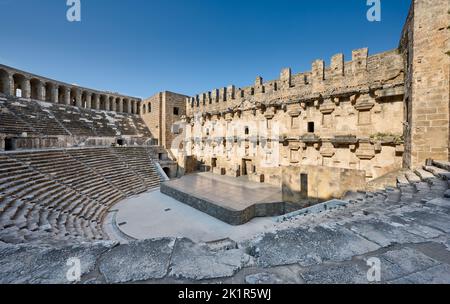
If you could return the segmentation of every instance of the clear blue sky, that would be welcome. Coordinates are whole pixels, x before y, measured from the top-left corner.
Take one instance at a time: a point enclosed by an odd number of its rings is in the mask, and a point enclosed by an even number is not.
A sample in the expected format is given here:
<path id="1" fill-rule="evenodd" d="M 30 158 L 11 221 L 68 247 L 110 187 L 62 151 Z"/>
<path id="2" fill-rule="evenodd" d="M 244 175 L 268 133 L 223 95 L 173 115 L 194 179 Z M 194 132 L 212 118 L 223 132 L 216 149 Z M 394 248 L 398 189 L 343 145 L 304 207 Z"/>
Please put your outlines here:
<path id="1" fill-rule="evenodd" d="M 291 67 L 294 73 L 310 70 L 312 60 L 323 58 L 328 65 L 332 55 L 343 52 L 346 60 L 350 59 L 352 49 L 368 47 L 371 54 L 396 48 L 411 0 L 382 0 L 382 22 L 369 23 L 366 18 L 366 0 L 125 0 L 81 0 L 82 10 L 82 22 L 69 23 L 66 19 L 66 0 L 0 0 L 0 63 L 59 80 L 95 89 L 108 90 L 145 98 L 165 89 L 190 95 L 233 84 L 239 87 L 251 85 L 258 74 L 266 80 L 277 79 L 282 67 Z"/>

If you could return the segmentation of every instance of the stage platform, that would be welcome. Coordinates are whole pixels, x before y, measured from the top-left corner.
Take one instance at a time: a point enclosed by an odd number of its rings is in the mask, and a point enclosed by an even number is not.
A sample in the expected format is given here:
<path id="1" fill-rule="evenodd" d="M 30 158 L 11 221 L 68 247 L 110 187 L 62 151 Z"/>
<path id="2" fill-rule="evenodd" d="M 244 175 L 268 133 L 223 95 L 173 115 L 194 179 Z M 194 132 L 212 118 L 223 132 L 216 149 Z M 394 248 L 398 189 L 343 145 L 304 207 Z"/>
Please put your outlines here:
<path id="1" fill-rule="evenodd" d="M 297 210 L 292 204 L 283 202 L 281 189 L 270 185 L 248 181 L 245 177 L 237 178 L 216 175 L 211 173 L 199 173 L 182 177 L 181 179 L 164 182 L 161 186 L 161 193 L 165 194 L 179 201 L 231 225 L 241 225 L 246 223 L 256 217 L 266 217 L 282 215 Z"/>

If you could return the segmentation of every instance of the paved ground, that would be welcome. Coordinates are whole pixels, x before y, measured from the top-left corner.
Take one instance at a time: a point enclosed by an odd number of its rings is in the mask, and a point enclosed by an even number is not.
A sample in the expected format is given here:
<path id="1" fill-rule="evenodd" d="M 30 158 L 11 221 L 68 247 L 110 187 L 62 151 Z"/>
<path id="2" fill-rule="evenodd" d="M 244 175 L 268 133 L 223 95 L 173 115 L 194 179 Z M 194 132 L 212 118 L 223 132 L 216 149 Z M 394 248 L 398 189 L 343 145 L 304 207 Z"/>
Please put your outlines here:
<path id="1" fill-rule="evenodd" d="M 276 225 L 275 218 L 256 218 L 244 225 L 238 226 L 233 226 L 225 223 L 205 213 L 201 212 L 157 191 L 145 193 L 121 202 L 113 208 L 118 210 L 116 217 L 116 223 L 121 224 L 120 229 L 128 235 L 137 239 L 143 239 L 163 237 L 185 237 L 197 242 L 208 242 L 226 238 L 230 238 L 238 242 L 249 238 L 261 232 L 266 231 Z M 177 223 L 172 225 L 166 223 Z"/>

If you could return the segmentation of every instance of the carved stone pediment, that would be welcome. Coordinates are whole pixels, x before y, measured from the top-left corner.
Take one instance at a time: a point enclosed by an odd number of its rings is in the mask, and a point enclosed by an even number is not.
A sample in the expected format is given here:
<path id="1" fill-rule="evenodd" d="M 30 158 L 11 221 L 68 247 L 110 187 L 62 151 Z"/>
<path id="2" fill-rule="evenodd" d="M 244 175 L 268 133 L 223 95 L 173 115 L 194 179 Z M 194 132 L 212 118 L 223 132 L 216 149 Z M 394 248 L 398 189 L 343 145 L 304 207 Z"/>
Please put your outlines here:
<path id="1" fill-rule="evenodd" d="M 273 112 L 266 112 L 264 115 L 265 118 L 268 119 L 273 119 L 275 115 Z"/>
<path id="2" fill-rule="evenodd" d="M 335 109 L 335 105 L 330 103 L 326 103 L 328 104 L 323 104 L 320 108 L 320 112 L 324 114 L 329 114 L 333 113 Z"/>
<path id="3" fill-rule="evenodd" d="M 301 111 L 299 110 L 292 110 L 288 112 L 288 115 L 291 117 L 299 117 L 301 113 Z"/>
<path id="4" fill-rule="evenodd" d="M 297 151 L 301 148 L 301 146 L 300 142 L 290 142 L 289 146 L 290 150 Z"/>
<path id="5" fill-rule="evenodd" d="M 354 106 L 356 110 L 361 111 L 368 111 L 372 109 L 375 105 L 373 102 L 362 102 L 360 103 L 359 103 Z"/>
<path id="6" fill-rule="evenodd" d="M 359 159 L 364 160 L 370 160 L 374 158 L 375 156 L 375 147 L 368 141 L 361 141 L 357 150 L 356 151 L 356 155 Z"/>
<path id="7" fill-rule="evenodd" d="M 321 153 L 322 157 L 330 158 L 334 156 L 335 154 L 335 150 L 330 148 L 320 149 L 320 155 Z"/>

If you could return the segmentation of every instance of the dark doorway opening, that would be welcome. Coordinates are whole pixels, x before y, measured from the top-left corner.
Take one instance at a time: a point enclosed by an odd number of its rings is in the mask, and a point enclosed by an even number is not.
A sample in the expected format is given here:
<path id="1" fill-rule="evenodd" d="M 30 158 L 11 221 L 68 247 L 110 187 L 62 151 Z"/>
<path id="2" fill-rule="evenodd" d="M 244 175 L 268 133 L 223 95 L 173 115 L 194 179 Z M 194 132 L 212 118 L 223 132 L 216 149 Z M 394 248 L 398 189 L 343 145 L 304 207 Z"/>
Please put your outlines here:
<path id="1" fill-rule="evenodd" d="M 5 138 L 4 143 L 5 151 L 11 151 L 16 150 L 16 146 L 15 139 L 13 138 Z"/>
<path id="2" fill-rule="evenodd" d="M 242 170 L 241 175 L 244 176 L 248 175 L 252 173 L 253 167 L 252 160 L 247 159 L 243 159 L 242 162 L 242 167 L 241 165 Z"/>
<path id="3" fill-rule="evenodd" d="M 315 127 L 314 122 L 308 122 L 308 132 L 310 133 L 314 133 L 315 131 Z"/>
<path id="4" fill-rule="evenodd" d="M 300 179 L 300 191 L 302 198 L 308 198 L 308 175 L 306 174 L 301 174 Z"/>
<path id="5" fill-rule="evenodd" d="M 117 139 L 117 145 L 120 146 L 124 146 L 124 139 Z"/>
<path id="6" fill-rule="evenodd" d="M 163 169 L 163 170 L 167 176 L 168 177 L 170 178 L 171 174 L 170 176 L 171 172 L 170 169 L 166 167 L 164 168 Z"/>
<path id="7" fill-rule="evenodd" d="M 217 158 L 212 158 L 211 162 L 211 166 L 212 168 L 216 168 L 217 166 Z"/>

